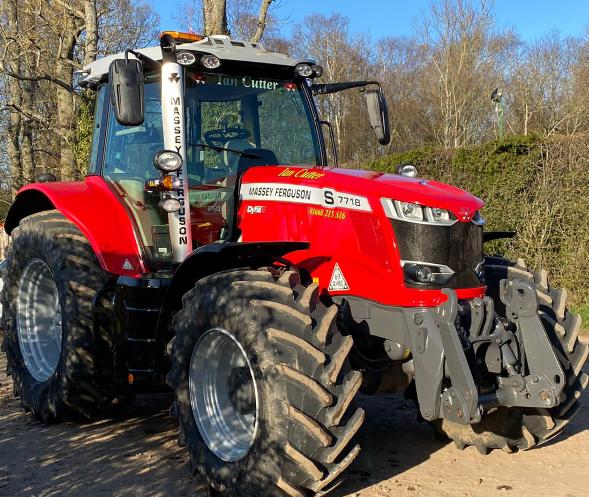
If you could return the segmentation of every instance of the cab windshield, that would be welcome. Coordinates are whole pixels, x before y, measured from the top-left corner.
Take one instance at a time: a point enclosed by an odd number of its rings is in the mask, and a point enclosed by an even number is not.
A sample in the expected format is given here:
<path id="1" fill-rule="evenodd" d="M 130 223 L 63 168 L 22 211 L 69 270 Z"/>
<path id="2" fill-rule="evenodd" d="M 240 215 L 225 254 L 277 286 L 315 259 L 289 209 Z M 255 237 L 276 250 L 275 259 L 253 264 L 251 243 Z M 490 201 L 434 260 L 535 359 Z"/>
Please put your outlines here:
<path id="1" fill-rule="evenodd" d="M 296 165 L 313 166 L 321 164 L 320 144 L 309 102 L 300 83 L 290 80 L 255 77 L 246 75 L 210 74 L 187 71 L 185 88 L 186 160 L 190 193 L 190 211 L 193 248 L 227 238 L 230 233 L 235 209 L 235 191 L 238 177 L 245 169 L 258 165 Z M 172 249 L 169 242 L 168 215 L 158 207 L 160 193 L 144 191 L 144 181 L 159 175 L 153 166 L 153 155 L 164 148 L 161 105 L 161 85 L 156 79 L 145 84 L 145 121 L 141 126 L 129 127 L 120 125 L 110 109 L 102 172 L 104 177 L 117 189 L 135 218 L 143 243 L 152 262 L 172 260 Z"/>
<path id="2" fill-rule="evenodd" d="M 310 110 L 302 90 L 298 84 L 292 81 L 243 76 L 189 72 L 186 85 L 187 125 L 187 140 L 188 154 L 196 171 L 202 167 L 205 176 L 208 168 L 221 167 L 233 173 L 241 155 L 232 151 L 242 151 L 248 149 L 258 149 L 258 153 L 251 150 L 251 155 L 260 155 L 276 164 L 293 165 L 320 165 L 319 148 Z"/>

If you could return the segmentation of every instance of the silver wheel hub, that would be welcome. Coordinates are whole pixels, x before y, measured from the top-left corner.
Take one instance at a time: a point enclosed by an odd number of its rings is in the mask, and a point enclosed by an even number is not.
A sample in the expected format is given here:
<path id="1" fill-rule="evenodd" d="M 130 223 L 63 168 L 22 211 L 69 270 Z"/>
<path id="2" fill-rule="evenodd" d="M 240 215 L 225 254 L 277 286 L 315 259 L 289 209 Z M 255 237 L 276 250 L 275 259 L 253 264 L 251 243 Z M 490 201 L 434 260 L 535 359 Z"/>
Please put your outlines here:
<path id="1" fill-rule="evenodd" d="M 244 349 L 234 336 L 225 330 L 215 328 L 207 331 L 199 338 L 192 352 L 189 374 L 189 391 L 192 410 L 197 427 L 203 439 L 211 451 L 222 460 L 232 462 L 239 460 L 246 456 L 253 444 L 256 437 L 258 425 L 258 393 L 253 371 Z"/>
<path id="2" fill-rule="evenodd" d="M 62 311 L 57 286 L 52 272 L 47 264 L 40 259 L 35 258 L 29 261 L 22 272 L 18 288 L 17 303 L 17 332 L 20 348 L 25 365 L 32 376 L 38 381 L 43 382 L 48 380 L 54 373 L 58 365 L 61 353 L 62 331 Z"/>

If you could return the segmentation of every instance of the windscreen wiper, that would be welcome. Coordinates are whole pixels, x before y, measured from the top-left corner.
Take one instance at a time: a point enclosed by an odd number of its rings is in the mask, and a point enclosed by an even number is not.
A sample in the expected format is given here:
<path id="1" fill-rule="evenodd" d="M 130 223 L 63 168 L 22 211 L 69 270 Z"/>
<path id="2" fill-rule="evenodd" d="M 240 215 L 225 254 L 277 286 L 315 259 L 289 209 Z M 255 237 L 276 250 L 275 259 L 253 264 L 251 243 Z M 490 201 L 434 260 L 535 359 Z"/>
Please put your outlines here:
<path id="1" fill-rule="evenodd" d="M 211 145 L 204 143 L 195 143 L 197 144 L 188 143 L 188 145 L 193 146 L 204 148 L 208 148 L 217 151 L 226 151 L 238 154 L 244 157 L 252 159 L 261 159 L 261 155 L 254 154 L 247 152 L 239 150 L 223 147 Z"/>

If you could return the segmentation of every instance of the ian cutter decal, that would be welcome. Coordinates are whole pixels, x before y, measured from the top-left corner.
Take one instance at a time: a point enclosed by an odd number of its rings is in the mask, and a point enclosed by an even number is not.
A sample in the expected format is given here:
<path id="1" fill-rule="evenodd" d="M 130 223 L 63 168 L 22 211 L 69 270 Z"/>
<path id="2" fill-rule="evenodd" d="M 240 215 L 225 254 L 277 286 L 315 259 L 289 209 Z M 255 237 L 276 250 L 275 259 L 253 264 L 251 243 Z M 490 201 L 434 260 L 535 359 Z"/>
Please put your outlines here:
<path id="1" fill-rule="evenodd" d="M 328 289 L 328 291 L 342 291 L 349 290 L 349 286 L 340 267 L 338 263 L 335 263 L 334 269 L 331 278 Z"/>
<path id="2" fill-rule="evenodd" d="M 287 167 L 278 174 L 278 176 L 283 177 L 293 177 L 307 179 L 316 180 L 321 178 L 325 176 L 325 173 L 311 170 L 307 168 L 291 168 Z"/>
<path id="3" fill-rule="evenodd" d="M 288 184 L 266 183 L 253 183 L 242 185 L 240 192 L 241 200 L 270 201 L 298 203 L 309 205 L 317 205 L 329 208 L 340 208 L 367 212 L 371 212 L 372 210 L 366 197 L 340 192 L 327 188 L 321 188 Z"/>

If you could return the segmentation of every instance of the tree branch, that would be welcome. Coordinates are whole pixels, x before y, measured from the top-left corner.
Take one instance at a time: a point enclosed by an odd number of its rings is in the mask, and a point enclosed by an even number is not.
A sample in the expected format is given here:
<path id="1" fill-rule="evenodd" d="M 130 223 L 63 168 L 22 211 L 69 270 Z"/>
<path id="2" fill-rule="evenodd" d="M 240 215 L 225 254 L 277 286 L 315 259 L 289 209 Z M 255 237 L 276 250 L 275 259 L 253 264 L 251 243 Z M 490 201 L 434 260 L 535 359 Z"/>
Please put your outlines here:
<path id="1" fill-rule="evenodd" d="M 27 76 L 19 74 L 7 69 L 3 63 L 0 63 L 0 72 L 1 72 L 8 76 L 21 81 L 28 81 L 32 82 L 47 81 L 51 82 L 61 87 L 67 91 L 71 94 L 75 95 L 76 93 L 72 87 L 63 81 L 46 73 L 33 76 Z"/>
<path id="2" fill-rule="evenodd" d="M 78 18 L 83 19 L 84 19 L 84 12 L 76 9 L 72 7 L 70 3 L 62 0 L 55 0 L 58 4 L 64 8 L 71 14 Z"/>
<path id="3" fill-rule="evenodd" d="M 52 129 L 52 127 L 48 121 L 42 116 L 33 112 L 26 110 L 19 106 L 15 104 L 8 104 L 0 107 L 0 111 L 6 110 L 11 111 L 15 111 L 19 113 L 23 116 L 28 119 L 33 120 L 46 125 L 47 129 Z"/>

